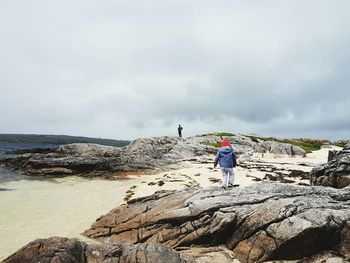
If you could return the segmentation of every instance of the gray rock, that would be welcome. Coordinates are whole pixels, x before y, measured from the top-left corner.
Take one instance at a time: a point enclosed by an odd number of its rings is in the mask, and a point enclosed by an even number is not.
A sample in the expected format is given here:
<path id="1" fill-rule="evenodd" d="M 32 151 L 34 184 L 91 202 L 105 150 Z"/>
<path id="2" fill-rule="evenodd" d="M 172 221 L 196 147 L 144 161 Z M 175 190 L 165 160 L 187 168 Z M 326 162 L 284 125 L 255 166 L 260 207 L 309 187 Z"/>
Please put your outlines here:
<path id="1" fill-rule="evenodd" d="M 250 137 L 246 136 L 237 134 L 232 136 L 224 136 L 225 139 L 229 140 L 233 147 L 235 151 L 238 155 L 250 156 L 254 153 L 270 153 L 283 156 L 300 156 L 305 157 L 306 153 L 301 147 L 295 146 L 287 143 L 283 143 L 274 141 L 264 141 L 257 138 L 254 142 Z M 221 137 L 217 135 L 214 134 L 210 135 L 191 137 L 187 139 L 193 142 L 198 143 L 202 143 L 217 144 L 221 142 Z"/>
<path id="2" fill-rule="evenodd" d="M 199 190 L 192 189 L 180 191 L 166 192 L 159 192 L 154 195 L 144 198 L 131 200 L 127 206 L 118 207 L 96 221 L 89 230 L 85 231 L 84 235 L 109 243 L 119 241 L 124 241 L 132 243 L 161 243 L 170 248 L 189 247 L 193 245 L 208 246 L 214 246 L 223 245 L 233 252 L 241 262 L 260 262 L 270 260 L 291 260 L 312 256 L 327 250 L 335 251 L 344 257 L 350 258 L 349 244 L 350 240 L 349 230 L 350 218 L 350 187 L 339 190 L 331 188 L 309 187 L 297 187 L 289 185 L 265 182 L 257 184 L 244 188 L 234 188 L 230 190 L 224 190 L 220 188 L 211 188 Z"/>
<path id="3" fill-rule="evenodd" d="M 56 176 L 73 175 L 79 175 L 87 177 L 103 177 L 112 178 L 121 174 L 140 171 L 144 171 L 150 169 L 158 169 L 168 165 L 176 163 L 180 161 L 197 157 L 205 154 L 214 153 L 215 149 L 176 137 L 166 137 L 141 138 L 134 141 L 128 146 L 121 148 L 91 144 L 74 144 L 64 145 L 49 153 L 42 154 L 38 153 L 29 154 L 25 154 L 17 158 L 2 160 L 2 163 L 13 169 L 23 170 L 26 175 L 52 175 Z"/>
<path id="4" fill-rule="evenodd" d="M 186 139 L 168 136 L 137 139 L 127 146 L 121 148 L 115 147 L 92 144 L 72 144 L 60 146 L 58 149 L 54 149 L 50 152 L 38 153 L 28 153 L 16 158 L 12 158 L 0 161 L 12 169 L 23 171 L 27 175 L 58 176 L 73 175 L 78 175 L 86 177 L 93 177 L 114 178 L 124 173 L 132 173 L 163 168 L 169 165 L 175 164 L 183 160 L 189 160 L 204 155 L 216 153 L 218 149 L 202 143 L 207 142 L 217 143 L 221 140 L 219 136 L 213 135 L 209 136 L 193 137 Z M 248 137 L 240 135 L 226 137 L 232 144 L 238 155 L 251 155 L 255 152 L 269 152 L 282 155 L 288 155 L 290 156 L 306 154 L 303 150 L 295 146 L 274 142 L 254 142 Z"/>
<path id="5" fill-rule="evenodd" d="M 270 153 L 278 155 L 293 156 L 299 156 L 304 157 L 306 156 L 306 152 L 300 147 L 294 145 L 272 141 L 266 141 L 258 144 L 255 149 L 256 152 L 265 153 Z"/>
<path id="6" fill-rule="evenodd" d="M 238 135 L 228 136 L 224 136 L 223 138 L 227 139 L 232 145 L 235 151 L 238 155 L 244 155 L 242 154 L 252 155 L 256 146 L 258 143 L 254 142 L 248 137 L 242 135 L 236 134 Z M 210 135 L 200 136 L 191 137 L 185 140 L 188 140 L 195 143 L 203 143 L 216 144 L 220 144 L 221 140 L 221 136 L 220 136 L 214 134 Z"/>
<path id="7" fill-rule="evenodd" d="M 309 177 L 311 185 L 316 185 L 327 186 L 337 188 L 342 188 L 350 185 L 350 144 L 347 144 L 342 151 L 337 152 L 331 159 L 327 164 L 321 165 L 313 169 L 310 173 Z"/>
<path id="8" fill-rule="evenodd" d="M 149 262 L 180 263 L 194 263 L 194 259 L 192 257 L 180 254 L 174 250 L 167 248 L 159 244 L 137 244 L 135 245 L 123 243 L 117 244 L 105 244 L 89 245 L 75 239 L 70 239 L 58 237 L 53 237 L 48 239 L 40 239 L 33 241 L 4 260 L 3 263 L 53 263 L 57 262 L 68 263 L 130 263 L 134 262 L 145 263 Z"/>
<path id="9" fill-rule="evenodd" d="M 329 150 L 328 155 L 328 159 L 327 161 L 329 162 L 335 159 L 337 154 L 338 154 L 339 151 L 337 150 Z"/>

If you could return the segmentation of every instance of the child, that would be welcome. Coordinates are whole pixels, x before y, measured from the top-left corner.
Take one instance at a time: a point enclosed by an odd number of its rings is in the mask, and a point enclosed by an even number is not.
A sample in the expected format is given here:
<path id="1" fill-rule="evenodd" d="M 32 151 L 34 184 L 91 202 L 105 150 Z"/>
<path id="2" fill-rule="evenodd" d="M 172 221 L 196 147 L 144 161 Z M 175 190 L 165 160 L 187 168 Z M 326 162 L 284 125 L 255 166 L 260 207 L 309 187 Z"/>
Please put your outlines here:
<path id="1" fill-rule="evenodd" d="M 222 173 L 222 187 L 224 188 L 229 187 L 233 187 L 234 185 L 234 174 L 233 169 L 236 165 L 236 156 L 231 145 L 230 144 L 228 140 L 224 139 L 221 143 L 221 146 L 217 153 L 216 157 L 214 161 L 214 168 L 216 167 L 219 162 Z"/>

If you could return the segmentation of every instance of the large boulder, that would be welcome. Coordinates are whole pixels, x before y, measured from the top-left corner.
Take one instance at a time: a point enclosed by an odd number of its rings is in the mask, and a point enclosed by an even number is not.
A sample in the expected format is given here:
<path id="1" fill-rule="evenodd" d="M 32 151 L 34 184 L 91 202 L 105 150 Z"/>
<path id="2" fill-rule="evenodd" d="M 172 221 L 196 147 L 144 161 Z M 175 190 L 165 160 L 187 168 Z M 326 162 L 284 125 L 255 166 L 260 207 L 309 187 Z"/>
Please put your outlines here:
<path id="1" fill-rule="evenodd" d="M 260 262 L 269 260 L 298 259 L 311 256 L 326 250 L 331 250 L 345 257 L 350 257 L 349 243 L 350 239 L 349 231 L 350 227 L 350 187 L 339 190 L 331 188 L 309 187 L 299 187 L 282 184 L 265 182 L 244 188 L 234 188 L 230 190 L 225 190 L 216 187 L 199 190 L 193 189 L 170 192 L 159 192 L 151 196 L 130 201 L 127 206 L 120 206 L 98 219 L 83 235 L 110 243 L 124 241 L 132 243 L 160 243 L 170 248 L 189 247 L 193 245 L 206 246 L 224 245 L 233 252 L 241 262 Z"/>
<path id="2" fill-rule="evenodd" d="M 337 152 L 330 160 L 327 164 L 321 165 L 313 169 L 310 173 L 309 177 L 311 185 L 316 185 L 327 186 L 337 188 L 342 188 L 350 185 L 350 144 L 347 144 L 342 151 Z"/>
<path id="3" fill-rule="evenodd" d="M 135 245 L 123 243 L 115 244 L 97 244 L 93 245 L 73 239 L 57 237 L 53 237 L 48 239 L 40 239 L 33 241 L 4 260 L 3 263 L 52 263 L 56 262 L 69 263 L 127 263 L 134 262 L 145 263 L 149 262 L 180 263 L 194 263 L 194 259 L 189 256 L 183 255 L 174 250 L 165 247 L 159 244 L 137 244 Z"/>

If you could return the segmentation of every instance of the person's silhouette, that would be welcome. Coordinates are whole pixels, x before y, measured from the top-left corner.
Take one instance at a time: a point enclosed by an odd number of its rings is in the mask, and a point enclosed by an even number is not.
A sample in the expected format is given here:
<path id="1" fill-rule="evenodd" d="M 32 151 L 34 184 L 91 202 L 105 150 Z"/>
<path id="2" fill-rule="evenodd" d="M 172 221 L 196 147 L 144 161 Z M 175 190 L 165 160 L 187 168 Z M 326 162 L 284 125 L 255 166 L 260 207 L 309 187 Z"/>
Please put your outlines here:
<path id="1" fill-rule="evenodd" d="M 178 130 L 178 136 L 181 137 L 182 137 L 182 132 L 183 128 L 179 123 Z"/>

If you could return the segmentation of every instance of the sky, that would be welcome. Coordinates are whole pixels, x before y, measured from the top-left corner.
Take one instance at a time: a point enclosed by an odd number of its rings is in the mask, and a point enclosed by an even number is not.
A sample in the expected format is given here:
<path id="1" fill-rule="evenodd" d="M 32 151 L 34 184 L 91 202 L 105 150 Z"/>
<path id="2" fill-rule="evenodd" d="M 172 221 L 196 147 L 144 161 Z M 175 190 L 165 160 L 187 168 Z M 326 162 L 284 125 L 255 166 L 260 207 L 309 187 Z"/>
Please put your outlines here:
<path id="1" fill-rule="evenodd" d="M 146 0 L 59 0 L 0 0 L 0 133 L 61 134 L 120 139 L 132 139 L 151 136 L 177 135 L 177 125 L 182 124 L 184 136 L 215 132 L 252 133 L 264 136 L 324 138 L 336 140 L 349 139 L 350 129 L 350 15 L 350 0 L 273 0 L 214 0 Z"/>

